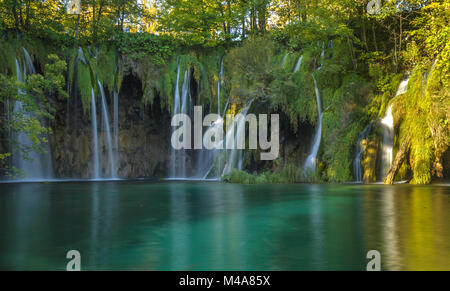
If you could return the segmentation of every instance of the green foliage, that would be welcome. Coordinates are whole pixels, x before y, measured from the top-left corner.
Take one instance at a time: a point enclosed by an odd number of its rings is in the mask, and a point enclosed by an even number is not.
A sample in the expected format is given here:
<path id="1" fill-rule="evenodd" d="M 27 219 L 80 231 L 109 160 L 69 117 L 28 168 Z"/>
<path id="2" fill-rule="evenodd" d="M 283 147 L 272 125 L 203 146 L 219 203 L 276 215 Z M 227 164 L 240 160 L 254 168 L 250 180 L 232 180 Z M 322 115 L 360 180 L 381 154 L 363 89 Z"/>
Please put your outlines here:
<path id="1" fill-rule="evenodd" d="M 63 74 L 66 69 L 66 62 L 61 60 L 55 55 L 49 55 L 47 64 L 45 65 L 44 76 L 37 74 L 27 76 L 24 82 L 17 82 L 15 76 L 9 77 L 0 74 L 0 101 L 7 110 L 9 114 L 0 116 L 0 125 L 2 131 L 10 131 L 19 134 L 23 134 L 31 141 L 31 145 L 18 143 L 20 142 L 10 136 L 8 140 L 13 152 L 22 152 L 22 157 L 26 160 L 30 159 L 29 154 L 32 152 L 43 152 L 42 144 L 48 142 L 46 136 L 51 133 L 51 129 L 45 126 L 45 120 L 53 119 L 54 110 L 49 100 L 50 97 L 57 99 L 67 98 L 67 94 L 64 90 L 65 81 Z M 1 153 L 1 160 L 11 156 L 11 152 Z M 13 172 L 17 172 L 16 169 L 9 169 Z M 12 111 L 13 103 L 16 109 Z"/>
<path id="2" fill-rule="evenodd" d="M 360 105 L 367 104 L 368 89 L 365 80 L 355 74 L 350 74 L 344 78 L 342 86 L 335 91 L 332 95 L 324 99 L 324 105 L 326 109 L 323 116 L 323 141 L 322 145 L 324 169 L 325 171 L 323 178 L 328 181 L 345 182 L 352 180 L 352 168 L 353 156 L 352 154 L 355 147 L 358 134 L 360 133 L 367 124 L 359 122 L 364 120 L 363 116 L 366 114 Z"/>
<path id="3" fill-rule="evenodd" d="M 96 70 L 98 79 L 102 82 L 103 86 L 111 92 L 115 91 L 115 79 L 116 75 L 115 73 L 117 68 L 116 59 L 116 51 L 114 48 L 100 47 L 97 57 Z"/>
<path id="4" fill-rule="evenodd" d="M 400 127 L 398 140 L 402 140 L 404 136 L 408 135 L 411 139 L 411 147 L 409 161 L 406 162 L 410 164 L 413 174 L 413 178 L 412 183 L 419 184 L 426 184 L 431 182 L 432 172 L 439 176 L 439 170 L 436 166 L 436 162 L 440 162 L 442 158 L 443 153 L 446 152 L 450 144 L 449 110 L 450 106 L 450 92 L 449 87 L 441 83 L 449 80 L 443 72 L 445 69 L 444 65 L 438 68 L 436 65 L 429 69 L 425 70 L 419 66 L 412 72 L 407 93 L 396 98 L 394 110 L 396 118 L 400 124 Z"/>
<path id="5" fill-rule="evenodd" d="M 80 60 L 79 62 L 78 60 L 76 69 L 77 73 L 77 77 L 76 81 L 81 99 L 82 101 L 84 112 L 88 112 L 90 110 L 92 89 L 94 86 L 91 77 L 91 72 L 88 66 L 88 65 L 83 64 Z"/>
<path id="6" fill-rule="evenodd" d="M 169 58 L 173 56 L 175 51 L 179 45 L 176 40 L 169 36 L 164 35 L 160 36 L 144 33 L 137 33 L 132 35 L 121 33 L 114 42 L 119 52 L 132 58 L 136 59 L 149 58 L 154 64 L 159 65 L 166 63 Z"/>

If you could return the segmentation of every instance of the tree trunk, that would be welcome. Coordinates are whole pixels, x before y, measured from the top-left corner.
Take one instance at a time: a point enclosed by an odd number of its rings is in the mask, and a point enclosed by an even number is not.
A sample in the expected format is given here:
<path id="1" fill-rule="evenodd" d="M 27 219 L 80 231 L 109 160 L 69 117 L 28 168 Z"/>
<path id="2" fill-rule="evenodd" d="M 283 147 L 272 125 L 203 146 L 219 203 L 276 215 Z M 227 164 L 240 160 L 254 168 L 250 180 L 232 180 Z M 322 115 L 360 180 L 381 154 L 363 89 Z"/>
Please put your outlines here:
<path id="1" fill-rule="evenodd" d="M 372 23 L 372 29 L 373 39 L 374 43 L 375 51 L 378 51 L 377 39 L 376 38 L 375 25 L 376 24 Z"/>
<path id="2" fill-rule="evenodd" d="M 384 184 L 392 185 L 395 177 L 400 167 L 406 158 L 409 152 L 410 146 L 410 140 L 409 136 L 405 136 L 403 140 L 399 150 L 391 167 L 384 181 Z"/>
<path id="3" fill-rule="evenodd" d="M 79 31 L 79 26 L 81 13 L 80 14 L 79 13 L 77 17 L 76 28 L 76 32 L 75 37 L 76 41 L 78 39 Z"/>

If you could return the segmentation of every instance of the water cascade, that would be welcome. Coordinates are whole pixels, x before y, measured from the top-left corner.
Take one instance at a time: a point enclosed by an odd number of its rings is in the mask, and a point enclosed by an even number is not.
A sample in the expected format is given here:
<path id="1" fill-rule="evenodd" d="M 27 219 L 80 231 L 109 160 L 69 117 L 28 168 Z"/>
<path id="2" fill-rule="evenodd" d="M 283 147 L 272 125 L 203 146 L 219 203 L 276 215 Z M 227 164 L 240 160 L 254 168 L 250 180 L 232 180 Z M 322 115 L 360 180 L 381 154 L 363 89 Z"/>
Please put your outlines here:
<path id="1" fill-rule="evenodd" d="M 220 151 L 216 150 L 211 150 L 203 149 L 199 151 L 197 158 L 196 172 L 195 177 L 201 179 L 206 179 L 213 168 L 216 160 L 220 169 L 222 163 L 222 159 L 220 155 Z M 221 118 L 225 115 L 229 102 L 230 98 L 229 97 L 223 109 L 223 113 L 221 113 L 221 107 L 220 109 L 221 99 L 221 92 L 223 76 L 223 56 L 220 63 L 218 75 L 217 94 L 217 100 L 218 108 L 217 113 L 219 117 L 218 120 L 207 129 L 206 132 L 211 131 L 222 130 L 223 124 L 223 118 Z M 219 178 L 218 176 L 213 178 Z"/>
<path id="2" fill-rule="evenodd" d="M 226 144 L 226 148 L 232 148 L 229 152 L 226 158 L 226 162 L 223 170 L 222 175 L 229 173 L 232 169 L 237 168 L 238 170 L 242 170 L 243 162 L 243 149 L 237 149 L 237 141 L 238 137 L 244 134 L 245 128 L 245 118 L 251 105 L 253 101 L 252 99 L 240 112 L 241 118 L 235 118 L 233 121 L 233 125 L 229 127 L 229 129 L 226 133 L 226 138 L 225 142 Z M 230 141 L 235 141 L 233 146 Z"/>
<path id="3" fill-rule="evenodd" d="M 391 101 L 388 107 L 385 115 L 380 122 L 382 129 L 381 157 L 379 180 L 383 180 L 386 176 L 390 169 L 393 161 L 394 135 L 394 119 L 392 113 L 392 101 L 398 96 L 406 93 L 409 81 L 409 77 L 400 83 L 395 96 Z"/>
<path id="4" fill-rule="evenodd" d="M 102 99 L 102 112 L 103 116 L 102 117 L 104 122 L 108 145 L 108 153 L 110 172 L 110 178 L 116 178 L 117 176 L 116 172 L 115 159 L 114 161 L 113 147 L 109 122 L 108 111 L 103 87 L 100 81 L 98 81 L 98 84 L 100 91 Z"/>
<path id="5" fill-rule="evenodd" d="M 322 116 L 323 114 L 322 109 L 321 98 L 316 79 L 315 78 L 313 73 L 312 75 L 314 81 L 316 100 L 317 104 L 318 114 L 317 129 L 314 137 L 314 141 L 313 146 L 310 153 L 307 158 L 304 165 L 304 169 L 309 172 L 315 171 L 317 155 L 320 145 L 321 141 L 322 127 Z"/>
<path id="6" fill-rule="evenodd" d="M 284 67 L 286 63 L 289 53 L 286 53 L 283 58 L 282 60 L 281 67 Z"/>
<path id="7" fill-rule="evenodd" d="M 174 96 L 173 117 L 177 114 L 188 114 L 190 104 L 189 81 L 189 70 L 185 70 L 184 78 L 182 86 L 181 95 L 179 88 L 180 70 L 180 66 L 178 63 L 177 70 L 177 77 Z M 180 150 L 176 150 L 172 147 L 171 151 L 170 164 L 170 178 L 174 178 L 183 179 L 187 178 L 186 175 L 186 161 L 187 157 L 186 150 L 182 149 Z M 173 134 L 174 129 L 172 129 Z"/>
<path id="8" fill-rule="evenodd" d="M 303 54 L 299 59 L 294 70 L 294 73 L 298 71 L 300 68 L 302 62 L 303 56 Z"/>
<path id="9" fill-rule="evenodd" d="M 91 125 L 92 125 L 93 145 L 93 173 L 92 178 L 97 179 L 101 178 L 100 177 L 99 164 L 98 141 L 97 123 L 96 106 L 94 89 L 92 87 L 91 92 L 91 116 L 92 120 Z"/>
<path id="10" fill-rule="evenodd" d="M 24 156 L 21 150 L 15 151 L 12 158 L 12 165 L 25 173 L 25 177 L 22 181 L 33 181 L 46 180 L 54 178 L 53 170 L 50 147 L 48 143 L 43 143 L 41 146 L 44 152 L 40 153 L 32 150 Z M 23 48 L 24 58 L 24 65 L 22 71 L 17 57 L 15 60 L 17 78 L 19 82 L 24 82 L 27 75 L 31 75 L 36 73 L 33 63 L 30 56 L 25 48 Z M 32 149 L 33 144 L 25 133 L 21 132 L 17 133 L 13 131 L 11 134 L 14 140 L 18 143 L 21 148 Z M 13 108 L 13 111 L 16 116 L 22 115 L 25 120 L 33 117 L 33 112 L 25 111 L 24 104 L 20 101 L 16 101 Z M 24 94 L 24 92 L 19 89 L 19 94 Z M 47 136 L 44 137 L 48 140 Z"/>

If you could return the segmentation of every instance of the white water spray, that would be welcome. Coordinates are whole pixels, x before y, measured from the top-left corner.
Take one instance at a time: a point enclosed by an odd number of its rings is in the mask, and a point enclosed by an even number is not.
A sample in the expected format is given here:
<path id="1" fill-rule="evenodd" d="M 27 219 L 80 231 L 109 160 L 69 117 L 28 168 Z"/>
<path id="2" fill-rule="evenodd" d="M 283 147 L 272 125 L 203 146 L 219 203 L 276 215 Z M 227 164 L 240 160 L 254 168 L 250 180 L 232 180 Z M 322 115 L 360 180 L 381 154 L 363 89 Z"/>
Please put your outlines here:
<path id="1" fill-rule="evenodd" d="M 102 99 L 102 106 L 103 120 L 104 122 L 107 139 L 108 153 L 110 172 L 110 177 L 112 178 L 116 178 L 117 174 L 116 175 L 115 159 L 114 161 L 113 147 L 109 122 L 109 118 L 108 113 L 106 101 L 103 87 L 100 81 L 98 79 L 98 84 L 100 91 Z"/>
<path id="2" fill-rule="evenodd" d="M 317 159 L 317 155 L 320 145 L 321 141 L 322 127 L 322 116 L 323 114 L 322 109 L 321 98 L 319 90 L 317 84 L 317 82 L 313 74 L 312 75 L 314 81 L 316 100 L 318 112 L 318 114 L 317 129 L 315 134 L 313 146 L 310 153 L 307 158 L 304 165 L 304 169 L 309 172 L 314 171 L 316 167 Z"/>

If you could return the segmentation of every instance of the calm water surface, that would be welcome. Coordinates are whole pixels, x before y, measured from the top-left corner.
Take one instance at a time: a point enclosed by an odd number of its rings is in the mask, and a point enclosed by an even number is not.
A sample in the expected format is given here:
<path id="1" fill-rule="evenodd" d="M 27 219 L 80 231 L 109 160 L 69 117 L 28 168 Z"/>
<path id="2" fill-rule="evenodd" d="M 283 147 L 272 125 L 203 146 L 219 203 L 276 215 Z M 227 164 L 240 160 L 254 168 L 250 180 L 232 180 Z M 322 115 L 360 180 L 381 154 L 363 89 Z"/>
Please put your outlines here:
<path id="1" fill-rule="evenodd" d="M 374 185 L 235 185 L 216 182 L 166 182 L 158 183 L 136 182 L 72 182 L 68 183 L 40 183 L 0 184 L 0 269 L 17 270 L 66 270 L 66 252 L 73 249 L 81 252 L 81 270 L 323 270 L 366 270 L 366 253 L 373 249 L 380 251 L 383 270 L 423 270 L 427 269 L 450 270 L 450 186 Z"/>

